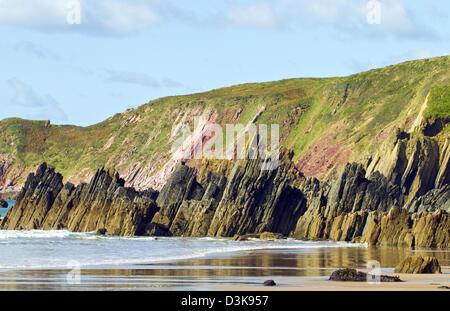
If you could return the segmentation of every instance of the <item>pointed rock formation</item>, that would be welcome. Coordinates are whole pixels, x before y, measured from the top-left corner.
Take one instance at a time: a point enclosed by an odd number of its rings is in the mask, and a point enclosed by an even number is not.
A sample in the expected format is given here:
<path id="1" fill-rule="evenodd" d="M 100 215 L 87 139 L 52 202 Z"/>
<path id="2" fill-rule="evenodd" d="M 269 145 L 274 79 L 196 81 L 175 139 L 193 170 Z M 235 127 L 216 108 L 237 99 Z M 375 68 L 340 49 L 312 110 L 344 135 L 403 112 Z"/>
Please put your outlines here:
<path id="1" fill-rule="evenodd" d="M 42 229 L 46 230 L 57 229 L 66 229 L 79 232 L 92 232 L 101 230 L 110 235 L 122 235 L 129 236 L 143 233 L 145 223 L 146 225 L 157 211 L 155 200 L 157 193 L 149 191 L 138 192 L 131 188 L 124 188 L 124 182 L 113 170 L 99 169 L 89 184 L 81 184 L 76 187 L 69 183 L 63 185 L 61 175 L 55 172 L 44 163 L 40 166 L 35 174 L 30 174 L 26 183 L 18 197 L 15 204 L 7 214 L 1 225 L 2 229 L 21 230 Z"/>
<path id="2" fill-rule="evenodd" d="M 281 148 L 278 168 L 271 170 L 263 170 L 266 159 L 229 161 L 223 160 L 204 160 L 198 169 L 179 164 L 159 194 L 154 191 L 139 192 L 131 188 L 124 187 L 124 181 L 112 170 L 99 169 L 89 184 L 81 184 L 76 187 L 69 183 L 63 185 L 62 176 L 44 164 L 40 166 L 36 173 L 30 175 L 13 208 L 8 212 L 1 225 L 2 229 L 65 229 L 84 232 L 89 231 L 114 235 L 143 235 L 235 237 L 240 240 L 249 237 L 258 237 L 265 232 L 274 233 L 277 237 L 288 236 L 300 239 L 364 242 L 372 245 L 399 246 L 411 248 L 436 248 L 445 249 L 450 247 L 450 186 L 446 175 L 448 164 L 447 147 L 443 148 L 431 137 L 413 138 L 398 132 L 393 140 L 394 150 L 385 158 L 379 153 L 375 159 L 366 163 L 348 163 L 335 181 L 321 182 L 314 178 L 305 178 L 293 165 L 291 152 Z"/>

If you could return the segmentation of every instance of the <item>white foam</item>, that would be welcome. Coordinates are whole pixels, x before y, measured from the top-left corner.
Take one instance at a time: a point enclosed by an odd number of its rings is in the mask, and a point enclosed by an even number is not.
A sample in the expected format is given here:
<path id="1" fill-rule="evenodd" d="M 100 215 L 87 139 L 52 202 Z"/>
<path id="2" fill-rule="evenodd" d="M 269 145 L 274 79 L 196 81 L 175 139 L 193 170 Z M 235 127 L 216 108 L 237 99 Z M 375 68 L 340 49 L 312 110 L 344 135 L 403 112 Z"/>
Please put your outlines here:
<path id="1" fill-rule="evenodd" d="M 134 240 L 154 240 L 154 237 L 143 237 L 138 236 L 134 237 L 109 236 L 105 235 L 100 235 L 93 232 L 79 233 L 74 232 L 67 230 L 0 230 L 0 240 L 5 239 L 55 239 L 53 238 L 62 239 L 68 238 L 77 239 L 93 240 L 108 239 L 112 239 L 125 240 L 129 239 Z"/>
<path id="2" fill-rule="evenodd" d="M 92 232 L 86 233 L 76 233 L 65 230 L 44 231 L 40 230 L 24 231 L 0 231 L 0 249 L 6 249 L 7 253 L 0 262 L 0 269 L 35 269 L 68 268 L 73 267 L 74 260 L 80 267 L 112 265 L 110 266 L 141 264 L 146 264 L 184 260 L 218 254 L 233 253 L 271 249 L 314 249 L 338 247 L 367 247 L 367 244 L 356 244 L 345 242 L 321 241 L 303 241 L 291 239 L 268 241 L 259 240 L 239 241 L 233 241 L 229 239 L 208 237 L 204 238 L 155 237 L 115 237 L 98 235 Z"/>

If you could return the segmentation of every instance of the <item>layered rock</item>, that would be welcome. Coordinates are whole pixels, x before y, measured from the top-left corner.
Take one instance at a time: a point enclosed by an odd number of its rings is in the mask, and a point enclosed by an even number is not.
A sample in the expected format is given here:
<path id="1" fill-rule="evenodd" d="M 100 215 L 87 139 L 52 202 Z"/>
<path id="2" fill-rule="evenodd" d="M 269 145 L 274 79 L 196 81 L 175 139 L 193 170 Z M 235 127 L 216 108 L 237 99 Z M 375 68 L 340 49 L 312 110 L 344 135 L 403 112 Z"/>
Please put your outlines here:
<path id="1" fill-rule="evenodd" d="M 27 179 L 24 186 L 18 196 L 15 205 L 8 212 L 2 222 L 2 229 L 40 229 L 47 214 L 59 193 L 63 187 L 62 176 L 44 163 L 37 170 L 35 174 L 30 174 Z"/>
<path id="2" fill-rule="evenodd" d="M 259 233 L 267 231 L 281 233 L 287 235 L 304 207 L 304 199 L 300 190 L 290 185 L 299 175 L 290 161 L 291 154 L 284 152 L 280 160 L 280 166 L 275 170 L 261 170 L 264 160 L 238 160 L 229 171 L 229 163 L 223 162 L 221 166 L 209 171 L 202 170 L 200 178 L 201 183 L 197 182 L 194 169 L 183 165 L 179 166 L 162 190 L 157 200 L 157 204 L 162 208 L 154 217 L 151 228 L 166 229 L 168 234 L 190 236 L 223 236 L 230 237 L 236 234 Z M 216 172 L 228 172 L 223 175 Z"/>
<path id="3" fill-rule="evenodd" d="M 347 165 L 337 181 L 328 190 L 324 186 L 319 192 L 320 200 L 308 200 L 308 207 L 306 212 L 298 221 L 293 236 L 298 238 L 315 239 L 323 239 L 342 240 L 349 241 L 363 234 L 367 220 L 372 218 L 372 211 L 385 212 L 393 205 L 401 203 L 403 199 L 401 193 L 400 188 L 390 182 L 383 176 L 377 172 L 373 173 L 369 180 L 364 177 L 366 173 L 361 164 L 354 163 Z"/>
<path id="4" fill-rule="evenodd" d="M 131 188 L 124 187 L 124 182 L 113 170 L 99 169 L 89 184 L 81 184 L 76 187 L 70 183 L 64 185 L 62 176 L 49 167 L 45 163 L 40 166 L 35 174 L 30 174 L 13 207 L 7 214 L 0 226 L 4 229 L 27 229 L 42 229 L 46 230 L 57 229 L 66 229 L 81 232 L 102 231 L 107 234 L 114 235 L 131 235 L 142 234 L 145 227 L 157 211 L 155 200 L 157 193 L 150 191 L 138 192 Z"/>
<path id="5" fill-rule="evenodd" d="M 449 182 L 449 162 L 450 154 L 449 139 L 447 138 L 444 145 L 441 149 L 436 139 L 422 135 L 410 136 L 412 135 L 398 130 L 392 137 L 385 142 L 367 168 L 367 176 L 377 171 L 388 178 L 390 182 L 399 186 L 405 194 L 407 201 L 423 195 L 429 191 L 436 188 L 440 188 Z"/>
<path id="6" fill-rule="evenodd" d="M 265 232 L 302 239 L 351 241 L 386 246 L 403 246 L 411 248 L 450 248 L 450 224 L 449 207 L 450 187 L 444 174 L 447 170 L 447 149 L 441 150 L 433 138 L 410 139 L 408 135 L 397 133 L 394 141 L 395 149 L 391 157 L 375 159 L 366 163 L 348 163 L 335 181 L 321 182 L 314 178 L 305 178 L 293 165 L 291 152 L 281 149 L 278 168 L 271 170 L 262 169 L 267 159 L 228 161 L 203 160 L 199 168 L 190 167 L 184 163 L 179 164 L 159 194 L 153 191 L 139 192 L 131 188 L 124 187 L 124 181 L 112 170 L 99 169 L 89 184 L 81 184 L 76 187 L 69 183 L 63 185 L 62 176 L 43 164 L 36 173 L 30 175 L 14 206 L 8 213 L 1 225 L 3 229 L 67 229 L 75 231 L 93 231 L 115 235 L 151 235 L 236 237 L 259 236 Z M 373 168 L 378 167 L 384 174 Z"/>
<path id="7" fill-rule="evenodd" d="M 416 256 L 410 256 L 406 258 L 395 267 L 395 273 L 406 273 L 421 274 L 426 273 L 441 274 L 441 268 L 438 261 L 435 257 L 415 255 Z"/>

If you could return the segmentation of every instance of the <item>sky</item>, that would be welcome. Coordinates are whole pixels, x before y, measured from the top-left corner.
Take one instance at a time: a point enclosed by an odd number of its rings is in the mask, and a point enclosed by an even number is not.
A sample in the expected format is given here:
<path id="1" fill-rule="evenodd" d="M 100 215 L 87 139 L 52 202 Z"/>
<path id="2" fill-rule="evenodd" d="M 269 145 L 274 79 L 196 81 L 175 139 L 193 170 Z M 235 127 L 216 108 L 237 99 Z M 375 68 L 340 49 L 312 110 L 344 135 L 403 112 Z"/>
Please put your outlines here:
<path id="1" fill-rule="evenodd" d="M 450 55 L 450 1 L 436 0 L 213 0 L 0 0 L 0 119 L 15 117 L 37 120 L 50 120 L 56 124 L 92 125 L 129 108 L 135 108 L 159 97 L 194 93 L 243 83 L 271 81 L 290 78 L 344 76 L 409 60 L 446 55 Z"/>

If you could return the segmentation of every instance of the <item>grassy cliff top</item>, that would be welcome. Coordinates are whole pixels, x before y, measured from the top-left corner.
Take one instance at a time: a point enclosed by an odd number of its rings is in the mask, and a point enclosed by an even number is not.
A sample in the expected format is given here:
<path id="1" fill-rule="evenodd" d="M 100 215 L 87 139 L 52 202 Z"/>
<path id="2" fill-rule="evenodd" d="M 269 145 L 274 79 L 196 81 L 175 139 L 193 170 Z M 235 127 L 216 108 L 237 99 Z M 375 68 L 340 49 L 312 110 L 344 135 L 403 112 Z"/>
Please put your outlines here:
<path id="1" fill-rule="evenodd" d="M 399 127 L 409 131 L 422 111 L 424 118 L 449 118 L 450 108 L 450 56 L 413 61 L 352 75 L 347 77 L 291 79 L 272 82 L 243 84 L 202 93 L 162 98 L 150 102 L 136 109 L 131 109 L 92 126 L 82 127 L 67 125 L 46 125 L 45 121 L 33 121 L 11 118 L 0 121 L 0 161 L 12 161 L 9 172 L 15 172 L 18 183 L 23 182 L 26 173 L 44 161 L 75 182 L 84 180 L 103 165 L 113 166 L 123 173 L 136 163 L 139 167 L 152 166 L 156 172 L 167 161 L 171 144 L 171 132 L 174 124 L 185 121 L 193 126 L 192 118 L 196 115 L 207 114 L 219 124 L 236 123 L 246 124 L 265 106 L 265 110 L 256 123 L 280 124 L 282 144 L 294 150 L 294 161 L 299 161 L 299 167 L 309 175 L 322 176 L 338 164 L 359 158 L 362 154 L 374 151 L 393 129 Z"/>

